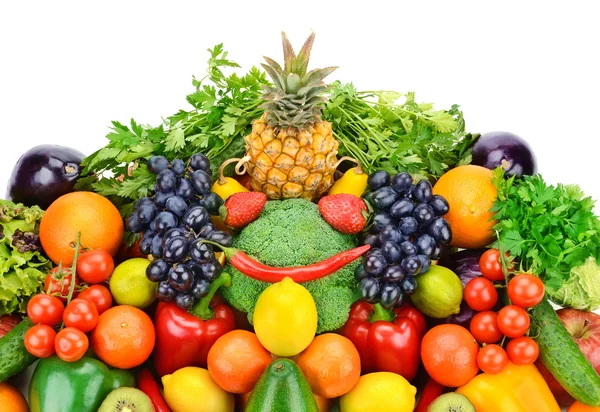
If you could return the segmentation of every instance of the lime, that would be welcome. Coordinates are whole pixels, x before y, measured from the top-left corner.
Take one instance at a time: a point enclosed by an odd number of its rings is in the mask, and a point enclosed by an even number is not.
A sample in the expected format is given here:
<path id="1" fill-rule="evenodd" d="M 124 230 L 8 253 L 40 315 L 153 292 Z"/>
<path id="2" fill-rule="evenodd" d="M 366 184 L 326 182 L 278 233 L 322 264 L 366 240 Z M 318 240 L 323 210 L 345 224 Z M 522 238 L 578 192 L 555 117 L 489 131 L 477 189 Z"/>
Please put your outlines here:
<path id="1" fill-rule="evenodd" d="M 315 335 L 317 327 L 317 312 L 315 303 L 312 296 L 305 287 L 296 283 L 290 278 L 286 277 L 281 281 L 270 286 L 262 292 L 256 303 L 253 317 L 255 333 L 261 344 L 274 355 L 285 357 L 294 356 L 306 349 L 312 341 Z"/>
<path id="2" fill-rule="evenodd" d="M 459 313 L 461 304 L 463 297 L 463 289 L 462 284 L 458 276 L 452 271 L 444 267 L 437 265 L 432 265 L 428 271 L 423 274 L 416 276 L 417 287 L 414 293 L 411 297 L 412 302 L 418 310 L 429 317 L 441 319 Z"/>
<path id="3" fill-rule="evenodd" d="M 116 303 L 120 305 L 129 305 L 141 309 L 147 308 L 156 300 L 157 294 L 157 283 L 149 281 L 146 275 L 146 269 L 150 263 L 149 259 L 139 258 L 134 258 L 125 261 L 116 267 L 110 279 L 109 285 L 111 293 Z"/>
<path id="4" fill-rule="evenodd" d="M 164 397 L 172 411 L 185 412 L 232 412 L 234 409 L 234 398 L 232 394 L 228 393 L 219 387 L 211 377 L 207 370 L 199 367 L 185 367 L 169 375 L 162 376 L 162 381 L 164 388 Z"/>
<path id="5" fill-rule="evenodd" d="M 412 412 L 415 405 L 416 388 L 400 375 L 389 372 L 376 372 L 361 376 L 358 382 L 351 391 L 344 395 L 340 399 L 340 410 L 347 412 L 360 412 L 364 411 L 375 412 L 387 412 L 391 411 L 398 412 Z"/>

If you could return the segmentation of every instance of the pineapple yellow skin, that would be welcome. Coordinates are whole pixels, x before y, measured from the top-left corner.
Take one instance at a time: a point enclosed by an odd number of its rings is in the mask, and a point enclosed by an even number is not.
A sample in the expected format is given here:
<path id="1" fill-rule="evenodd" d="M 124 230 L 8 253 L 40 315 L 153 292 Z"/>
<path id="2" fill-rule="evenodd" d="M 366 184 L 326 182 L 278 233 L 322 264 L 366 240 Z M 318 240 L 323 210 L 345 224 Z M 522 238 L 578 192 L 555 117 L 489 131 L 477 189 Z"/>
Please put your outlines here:
<path id="1" fill-rule="evenodd" d="M 311 201 L 320 198 L 333 184 L 339 142 L 333 137 L 331 123 L 319 120 L 304 130 L 291 127 L 281 128 L 269 126 L 266 120 L 266 112 L 261 118 L 254 121 L 251 133 L 245 137 L 247 155 L 251 158 L 247 163 L 248 171 L 252 178 L 252 186 L 255 191 L 260 191 L 266 194 L 269 199 L 304 198 Z"/>

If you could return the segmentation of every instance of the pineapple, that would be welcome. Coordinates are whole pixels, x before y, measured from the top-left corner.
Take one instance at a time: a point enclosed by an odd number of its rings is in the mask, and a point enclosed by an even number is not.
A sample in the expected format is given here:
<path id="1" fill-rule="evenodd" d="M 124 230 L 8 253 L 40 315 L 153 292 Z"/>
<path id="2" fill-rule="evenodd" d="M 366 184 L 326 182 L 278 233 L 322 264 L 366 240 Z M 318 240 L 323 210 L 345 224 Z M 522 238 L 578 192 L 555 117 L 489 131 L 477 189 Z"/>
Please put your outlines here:
<path id="1" fill-rule="evenodd" d="M 321 110 L 319 106 L 325 99 L 322 95 L 326 89 L 323 79 L 337 68 L 329 67 L 307 72 L 309 58 L 314 39 L 314 33 L 307 39 L 297 57 L 286 35 L 282 33 L 285 65 L 283 69 L 272 59 L 265 57 L 266 64 L 262 65 L 274 83 L 274 87 L 265 87 L 263 108 L 266 110 L 262 117 L 253 122 L 252 132 L 245 139 L 248 163 L 247 167 L 252 179 L 253 190 L 264 192 L 269 199 L 302 198 L 313 200 L 324 194 L 333 185 L 339 142 L 333 137 L 331 123 L 321 120 Z"/>

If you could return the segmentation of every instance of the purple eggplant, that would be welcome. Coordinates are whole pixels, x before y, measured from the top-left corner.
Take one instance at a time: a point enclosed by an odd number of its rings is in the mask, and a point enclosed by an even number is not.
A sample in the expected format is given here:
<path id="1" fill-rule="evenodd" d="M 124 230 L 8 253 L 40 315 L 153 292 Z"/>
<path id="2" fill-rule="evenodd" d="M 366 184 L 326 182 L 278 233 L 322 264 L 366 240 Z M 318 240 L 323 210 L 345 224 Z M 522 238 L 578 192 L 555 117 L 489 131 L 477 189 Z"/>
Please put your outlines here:
<path id="1" fill-rule="evenodd" d="M 80 165 L 84 157 L 82 153 L 72 148 L 55 145 L 40 145 L 32 148 L 22 155 L 13 168 L 7 187 L 7 199 L 30 206 L 37 205 L 44 210 L 57 198 L 67 193 L 72 192 L 75 184 L 80 175 L 82 169 Z"/>
<path id="2" fill-rule="evenodd" d="M 498 131 L 486 133 L 481 135 L 472 148 L 472 164 L 482 166 L 492 170 L 501 165 L 508 176 L 532 175 L 536 173 L 537 168 L 535 156 L 529 144 L 522 138 L 514 134 L 507 132 Z"/>

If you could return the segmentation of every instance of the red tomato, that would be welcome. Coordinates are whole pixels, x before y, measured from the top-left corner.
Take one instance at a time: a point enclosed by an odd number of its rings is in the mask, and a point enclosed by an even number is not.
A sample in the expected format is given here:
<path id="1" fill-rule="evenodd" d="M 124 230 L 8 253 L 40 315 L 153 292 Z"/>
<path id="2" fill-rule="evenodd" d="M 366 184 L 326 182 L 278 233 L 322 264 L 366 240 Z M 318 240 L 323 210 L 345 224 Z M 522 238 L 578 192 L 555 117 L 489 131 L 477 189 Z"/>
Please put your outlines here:
<path id="1" fill-rule="evenodd" d="M 417 328 L 420 338 L 424 336 L 427 331 L 427 327 L 426 322 L 424 315 L 409 302 L 404 302 L 402 306 L 394 311 L 397 317 L 406 317 L 412 320 Z"/>
<path id="2" fill-rule="evenodd" d="M 52 327 L 41 324 L 32 326 L 24 335 L 24 344 L 27 351 L 32 355 L 39 358 L 45 358 L 55 354 L 55 341 L 56 333 Z"/>
<path id="3" fill-rule="evenodd" d="M 484 277 L 492 281 L 501 281 L 505 280 L 500 261 L 500 252 L 496 249 L 489 249 L 481 255 L 479 262 L 480 271 Z"/>
<path id="4" fill-rule="evenodd" d="M 541 302 L 544 297 L 544 286 L 541 280 L 537 277 L 530 274 L 519 274 L 509 281 L 507 290 L 508 296 L 512 303 L 523 308 L 529 308 L 535 306 Z"/>
<path id="5" fill-rule="evenodd" d="M 108 288 L 102 285 L 94 285 L 90 287 L 83 290 L 78 296 L 79 299 L 84 299 L 89 301 L 93 303 L 97 310 L 99 315 L 109 309 L 112 305 L 112 296 Z"/>
<path id="6" fill-rule="evenodd" d="M 65 326 L 76 328 L 84 332 L 89 332 L 97 325 L 99 316 L 95 305 L 87 300 L 78 298 L 73 300 L 69 303 L 64 311 L 63 320 Z"/>
<path id="7" fill-rule="evenodd" d="M 537 359 L 539 355 L 539 348 L 537 343 L 533 339 L 523 336 L 511 340 L 508 344 L 506 350 L 509 360 L 516 365 L 524 365 L 533 364 Z"/>
<path id="8" fill-rule="evenodd" d="M 44 294 L 37 294 L 30 299 L 27 306 L 27 315 L 34 324 L 44 324 L 52 327 L 57 325 L 62 320 L 64 308 L 62 301 L 56 297 Z"/>
<path id="9" fill-rule="evenodd" d="M 496 304 L 498 300 L 498 294 L 492 282 L 485 278 L 481 277 L 477 277 L 470 280 L 467 284 L 464 290 L 464 299 L 471 308 L 476 311 L 486 311 L 492 309 Z"/>
<path id="10" fill-rule="evenodd" d="M 499 311 L 497 320 L 500 331 L 509 338 L 516 338 L 522 336 L 527 332 L 530 326 L 530 319 L 528 313 L 521 307 L 515 305 L 511 305 L 503 308 Z"/>
<path id="11" fill-rule="evenodd" d="M 80 255 L 77 262 L 77 274 L 82 280 L 91 284 L 96 284 L 106 281 L 111 275 L 114 270 L 114 261 L 111 255 L 107 252 L 103 250 L 91 250 Z"/>
<path id="12" fill-rule="evenodd" d="M 470 331 L 477 341 L 488 344 L 495 343 L 501 339 L 503 335 L 498 326 L 497 318 L 498 316 L 496 312 L 490 311 L 485 311 L 476 314 L 471 320 L 470 325 Z"/>
<path id="13" fill-rule="evenodd" d="M 44 291 L 49 294 L 58 297 L 61 301 L 66 303 L 72 278 L 72 276 L 70 268 L 64 268 L 59 272 L 58 267 L 54 267 L 46 277 L 44 285 Z M 73 298 L 77 296 L 77 286 L 80 282 L 79 278 L 76 278 L 76 287 L 73 294 Z"/>
<path id="14" fill-rule="evenodd" d="M 492 344 L 491 345 L 487 345 L 480 349 L 477 358 L 477 365 L 484 373 L 491 374 L 501 373 L 508 364 L 508 356 L 502 347 L 498 345 Z"/>
<path id="15" fill-rule="evenodd" d="M 89 341 L 87 336 L 81 330 L 71 327 L 67 327 L 58 332 L 55 341 L 55 350 L 58 357 L 64 361 L 69 362 L 73 362 L 79 360 L 85 354 L 89 347 Z"/>

